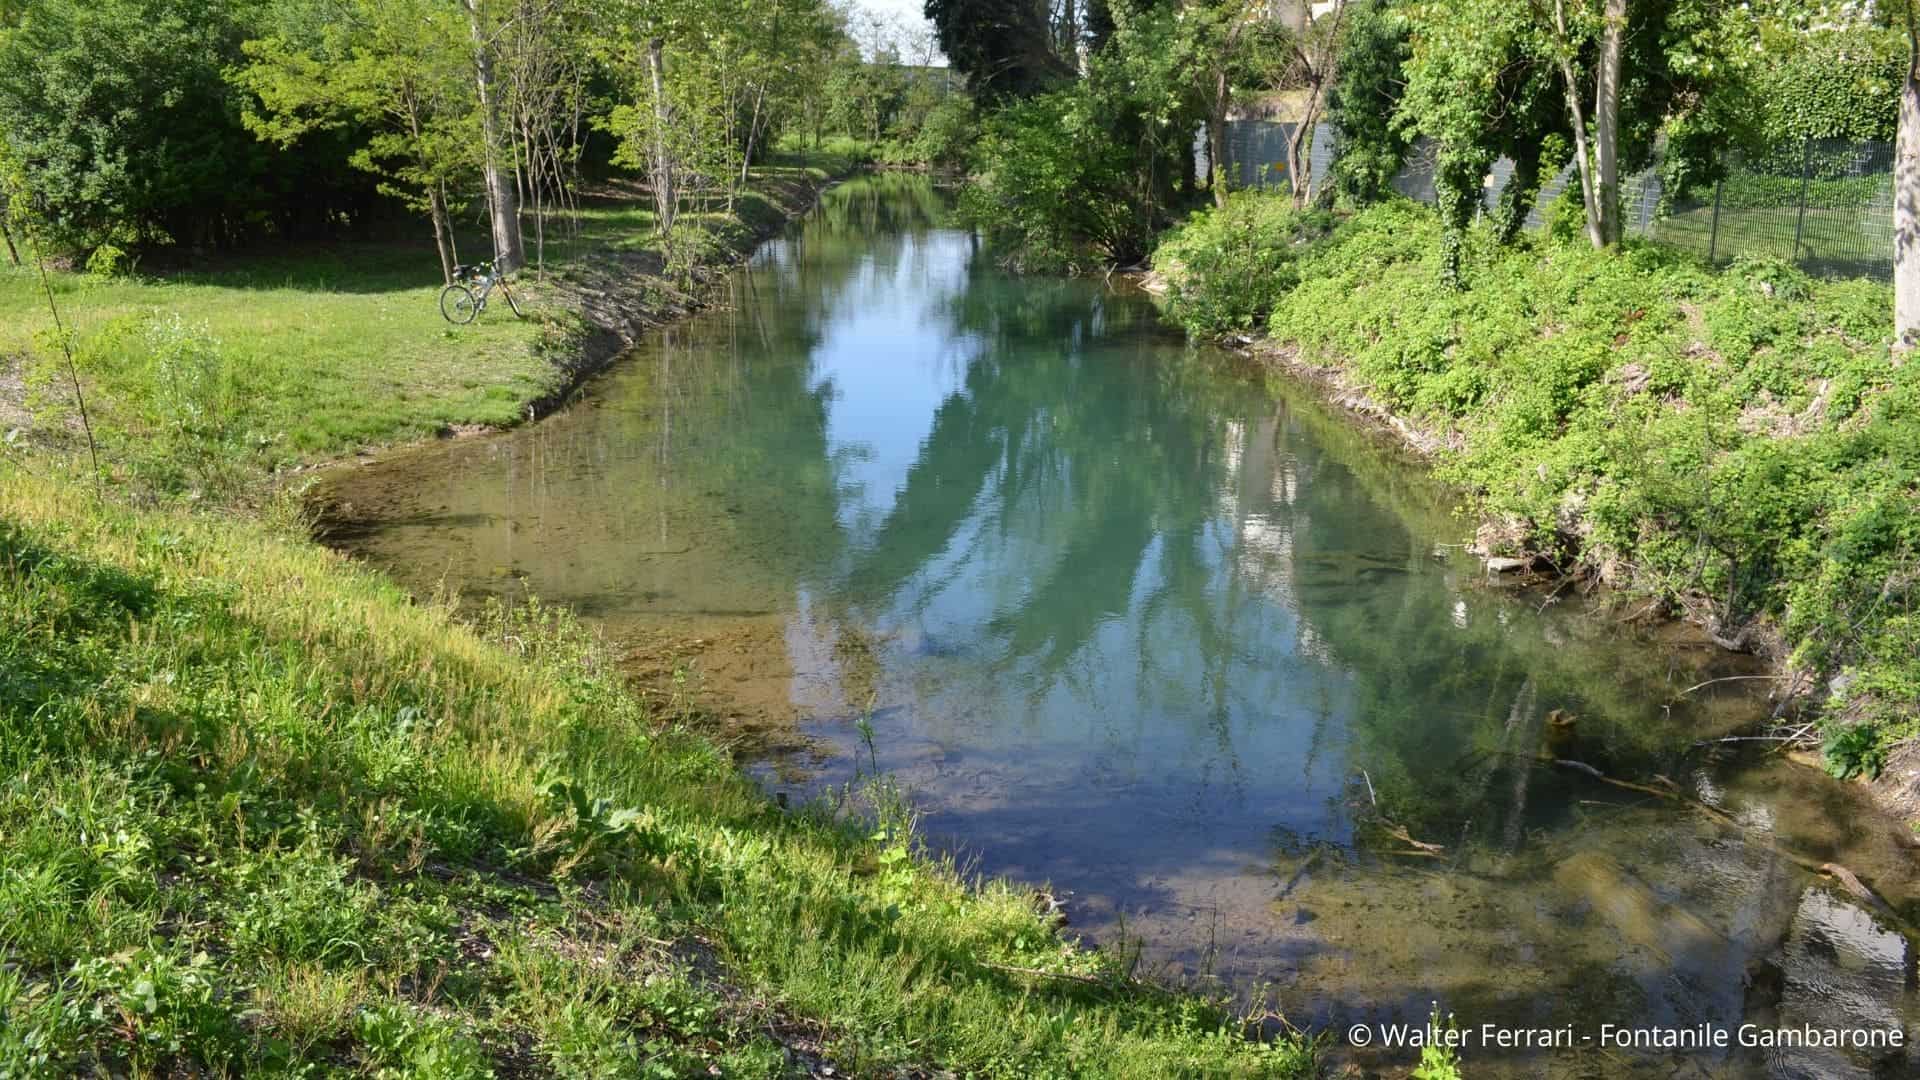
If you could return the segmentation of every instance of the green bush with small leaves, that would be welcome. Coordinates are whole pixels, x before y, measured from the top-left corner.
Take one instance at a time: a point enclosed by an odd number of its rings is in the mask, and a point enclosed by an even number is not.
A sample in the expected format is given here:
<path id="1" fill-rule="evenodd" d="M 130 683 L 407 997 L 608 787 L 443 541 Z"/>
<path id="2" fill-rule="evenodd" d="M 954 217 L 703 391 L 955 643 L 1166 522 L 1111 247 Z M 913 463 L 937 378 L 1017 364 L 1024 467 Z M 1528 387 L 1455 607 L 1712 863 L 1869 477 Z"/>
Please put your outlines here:
<path id="1" fill-rule="evenodd" d="M 1167 303 L 1175 318 L 1196 331 L 1211 334 L 1242 332 L 1262 326 L 1280 298 L 1298 283 L 1298 264 L 1302 255 L 1332 228 L 1333 215 L 1320 211 L 1296 212 L 1289 201 L 1242 190 L 1231 194 L 1223 207 L 1202 211 L 1168 237 L 1155 253 L 1154 261 L 1167 282 Z"/>

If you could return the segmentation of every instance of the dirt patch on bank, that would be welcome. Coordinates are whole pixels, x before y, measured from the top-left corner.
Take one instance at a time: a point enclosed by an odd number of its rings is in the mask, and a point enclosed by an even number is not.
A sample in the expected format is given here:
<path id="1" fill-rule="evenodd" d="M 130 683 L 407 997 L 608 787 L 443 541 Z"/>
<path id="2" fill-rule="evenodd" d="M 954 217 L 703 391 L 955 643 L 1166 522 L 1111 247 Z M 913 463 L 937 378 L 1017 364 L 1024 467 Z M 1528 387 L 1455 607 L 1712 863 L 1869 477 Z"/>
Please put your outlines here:
<path id="1" fill-rule="evenodd" d="M 1265 339 L 1244 342 L 1242 347 L 1252 356 L 1267 366 L 1279 369 L 1320 388 L 1327 399 L 1345 411 L 1360 417 L 1374 427 L 1391 434 L 1396 440 L 1422 458 L 1431 459 L 1443 451 L 1462 448 L 1464 443 L 1458 432 L 1442 432 L 1396 413 L 1370 396 L 1370 388 L 1352 378 L 1342 368 L 1313 364 L 1297 346 Z"/>

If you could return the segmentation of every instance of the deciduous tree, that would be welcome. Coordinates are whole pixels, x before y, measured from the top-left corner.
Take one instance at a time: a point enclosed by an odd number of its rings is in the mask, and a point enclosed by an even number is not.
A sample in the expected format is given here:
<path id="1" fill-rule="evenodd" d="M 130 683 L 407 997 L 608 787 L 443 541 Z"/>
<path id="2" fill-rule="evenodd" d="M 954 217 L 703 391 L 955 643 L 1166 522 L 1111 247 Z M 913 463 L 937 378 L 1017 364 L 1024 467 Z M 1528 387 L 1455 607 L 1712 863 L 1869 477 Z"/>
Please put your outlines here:
<path id="1" fill-rule="evenodd" d="M 277 35 L 245 43 L 248 64 L 233 76 L 260 104 L 247 112 L 246 124 L 264 140 L 287 146 L 317 130 L 358 122 L 374 129 L 368 144 L 353 154 L 352 164 L 381 178 L 382 190 L 429 214 L 445 276 L 451 281 L 457 253 L 451 227 L 451 191 L 475 167 L 477 142 L 470 57 L 463 45 L 469 37 L 458 12 L 441 0 L 342 0 L 352 5 L 348 17 L 314 24 L 305 40 Z"/>
<path id="2" fill-rule="evenodd" d="M 1077 61 L 1055 51 L 1056 38 L 1048 0 L 926 0 L 924 12 L 937 31 L 940 47 L 954 68 L 966 77 L 970 89 L 979 97 L 991 99 L 1027 96 L 1068 83 L 1077 75 Z"/>
<path id="3" fill-rule="evenodd" d="M 1907 35 L 1909 56 L 1900 90 L 1894 171 L 1894 292 L 1895 348 L 1902 356 L 1920 346 L 1920 12 L 1916 12 L 1914 0 L 1905 0 L 1899 13 Z"/>

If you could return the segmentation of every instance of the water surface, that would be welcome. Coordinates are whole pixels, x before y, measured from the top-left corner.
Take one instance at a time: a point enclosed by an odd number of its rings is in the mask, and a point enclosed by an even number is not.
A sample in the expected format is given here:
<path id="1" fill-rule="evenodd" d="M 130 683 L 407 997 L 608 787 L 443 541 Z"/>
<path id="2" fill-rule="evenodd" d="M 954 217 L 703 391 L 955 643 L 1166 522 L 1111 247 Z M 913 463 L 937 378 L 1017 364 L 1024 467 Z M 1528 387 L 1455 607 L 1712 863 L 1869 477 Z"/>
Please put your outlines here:
<path id="1" fill-rule="evenodd" d="M 1698 741 L 1753 725 L 1767 707 L 1748 680 L 1695 684 L 1752 670 L 1677 631 L 1649 631 L 1571 595 L 1500 588 L 1459 547 L 1466 531 L 1417 471 L 1315 403 L 1165 329 L 1147 297 L 1103 282 L 1011 278 L 1000 273 L 924 179 L 883 176 L 845 185 L 733 278 L 725 307 L 654 333 L 581 404 L 526 431 L 427 446 L 334 479 L 336 537 L 422 592 L 447 584 L 469 597 L 530 592 L 580 609 L 654 674 L 683 665 L 713 706 L 758 729 L 798 728 L 814 751 L 767 758 L 769 785 L 814 794 L 878 768 L 909 790 L 930 841 L 962 852 L 979 871 L 1054 884 L 1077 931 L 1098 942 L 1137 944 L 1148 968 L 1272 997 L 1297 1024 L 1421 1020 L 1436 998 L 1471 1026 L 1810 1024 L 1919 1030 L 1911 948 L 1900 934 L 1802 870 L 1797 860 L 1845 862 L 1914 919 L 1920 888 L 1895 830 L 1813 769 Z M 1626 1055 L 1587 1047 L 1469 1053 L 1477 1076 L 1908 1076 L 1906 1055 L 1716 1050 Z M 1658 776 L 1726 818 L 1541 763 L 1543 753 L 1656 786 Z"/>

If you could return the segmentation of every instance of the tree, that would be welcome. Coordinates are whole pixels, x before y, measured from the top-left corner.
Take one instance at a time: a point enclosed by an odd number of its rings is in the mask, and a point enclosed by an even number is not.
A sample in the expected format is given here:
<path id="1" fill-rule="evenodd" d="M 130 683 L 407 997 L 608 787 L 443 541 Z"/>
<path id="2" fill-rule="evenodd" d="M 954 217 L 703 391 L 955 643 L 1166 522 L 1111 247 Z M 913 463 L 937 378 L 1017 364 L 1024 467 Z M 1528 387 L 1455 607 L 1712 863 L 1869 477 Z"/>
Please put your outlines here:
<path id="1" fill-rule="evenodd" d="M 329 20 L 312 27 L 312 37 L 299 41 L 278 35 L 245 43 L 249 63 L 234 74 L 235 81 L 256 97 L 261 111 L 248 110 L 245 123 L 262 139 L 285 147 L 315 132 L 356 121 L 374 130 L 366 145 L 352 155 L 351 164 L 381 178 L 381 190 L 429 214 L 445 277 L 450 282 L 458 256 L 451 227 L 451 190 L 474 167 L 473 88 L 469 54 L 458 44 L 469 36 L 442 0 L 341 0 L 350 5 L 347 18 Z"/>
<path id="2" fill-rule="evenodd" d="M 1551 28 L 1551 47 L 1562 77 L 1567 108 L 1571 118 L 1575 156 L 1589 240 L 1598 249 L 1615 243 L 1619 240 L 1618 137 L 1621 49 L 1626 17 L 1626 0 L 1602 0 L 1600 43 L 1594 78 L 1593 128 L 1591 139 L 1576 66 L 1582 28 L 1579 24 L 1587 9 L 1581 0 L 1572 0 L 1574 11 L 1569 15 L 1569 0 L 1551 0 L 1551 11 L 1541 8 L 1542 0 L 1532 0 L 1536 12 Z"/>
<path id="3" fill-rule="evenodd" d="M 517 163 L 516 175 L 523 207 L 531 202 L 534 233 L 534 264 L 543 270 L 546 233 L 549 218 L 557 209 L 572 227 L 578 227 L 576 190 L 587 104 L 589 12 L 579 0 L 516 0 L 515 16 L 505 27 L 498 46 Z"/>
<path id="4" fill-rule="evenodd" d="M 0 130 L 0 240 L 4 241 L 11 264 L 16 267 L 22 266 L 22 261 L 9 224 L 15 210 L 12 204 L 12 192 L 16 185 L 8 179 L 16 176 L 19 170 L 13 163 L 4 132 Z"/>
<path id="5" fill-rule="evenodd" d="M 976 157 L 976 180 L 963 195 L 963 208 L 1007 259 L 1028 269 L 1084 269 L 1093 259 L 1112 266 L 1143 259 L 1168 221 L 1180 181 L 1192 160 L 1192 134 L 1202 117 L 1195 94 L 1201 67 L 1195 52 L 1206 38 L 1188 32 L 1179 11 L 1166 9 L 1114 10 L 1115 28 L 1105 47 L 1089 57 L 1087 75 L 1056 90 L 1004 105 L 987 119 Z"/>
<path id="6" fill-rule="evenodd" d="M 1328 119 L 1340 133 L 1340 151 L 1334 166 L 1336 187 L 1347 197 L 1363 204 L 1384 197 L 1403 162 L 1408 142 L 1403 128 L 1394 118 L 1405 87 L 1404 66 L 1410 56 L 1408 22 L 1393 0 L 1356 0 L 1350 5 L 1349 25 L 1342 42 L 1327 106 Z"/>
<path id="7" fill-rule="evenodd" d="M 191 11 L 165 0 L 45 0 L 9 13 L 19 24 L 0 36 L 0 128 L 37 196 L 51 240 L 79 247 L 219 240 L 252 203 L 260 164 L 239 118 L 239 101 L 222 78 L 221 63 L 237 49 L 239 29 L 232 3 L 214 0 Z"/>
<path id="8" fill-rule="evenodd" d="M 1913 0 L 1906 0 L 1901 11 L 1908 40 L 1909 56 L 1904 78 L 1901 83 L 1894 169 L 1894 286 L 1895 348 L 1904 355 L 1920 345 L 1920 16 L 1915 13 Z"/>
<path id="9" fill-rule="evenodd" d="M 463 0 L 471 45 L 471 62 L 482 132 L 482 163 L 495 257 L 501 271 L 516 269 L 525 262 L 519 227 L 519 200 L 508 149 L 502 144 L 501 94 L 495 72 L 496 39 L 503 29 L 484 0 Z"/>
<path id="10" fill-rule="evenodd" d="M 1288 37 L 1279 23 L 1269 17 L 1264 5 L 1250 0 L 1189 0 L 1180 8 L 1178 22 L 1181 54 L 1191 55 L 1199 107 L 1204 116 L 1210 176 L 1209 185 L 1216 207 L 1226 205 L 1227 122 L 1234 98 L 1243 87 L 1267 87 L 1281 77 L 1282 58 L 1287 55 Z"/>
<path id="11" fill-rule="evenodd" d="M 1497 0 L 1466 0 L 1461 4 L 1409 6 L 1410 44 L 1397 120 L 1403 136 L 1426 135 L 1437 144 L 1434 171 L 1435 198 L 1445 227 L 1442 274 L 1447 284 L 1457 284 L 1465 230 L 1481 207 L 1485 178 L 1497 158 L 1508 153 L 1519 167 L 1508 191 L 1507 221 L 1523 219 L 1538 184 L 1541 155 L 1551 136 L 1565 130 L 1566 120 L 1550 90 L 1551 65 L 1537 27 L 1527 8 Z"/>
<path id="12" fill-rule="evenodd" d="M 654 195 L 659 231 L 668 238 L 687 207 L 712 195 L 730 202 L 745 180 L 754 155 L 769 143 L 777 121 L 792 103 L 818 92 L 816 80 L 785 77 L 796 68 L 821 59 L 832 24 L 821 0 L 622 0 L 597 6 L 596 58 L 615 86 L 617 103 L 598 123 L 619 141 L 614 163 L 646 171 Z"/>
<path id="13" fill-rule="evenodd" d="M 966 77 L 970 91 L 983 100 L 1028 96 L 1069 83 L 1077 74 L 1077 63 L 1062 57 L 1054 48 L 1057 41 L 1047 0 L 925 0 L 924 13 L 935 28 L 940 47 L 954 68 Z"/>
<path id="14" fill-rule="evenodd" d="M 1658 136 L 1668 134 L 1669 172 L 1697 184 L 1723 166 L 1706 156 L 1730 132 L 1728 102 L 1741 100 L 1753 45 L 1753 25 L 1744 5 L 1722 0 L 1672 0 L 1666 4 L 1617 0 L 1531 0 L 1524 5 L 1488 0 L 1409 4 L 1410 51 L 1398 114 L 1405 133 L 1429 135 L 1439 144 L 1434 185 L 1447 230 L 1446 276 L 1457 282 L 1460 236 L 1480 207 L 1487 170 L 1504 154 L 1516 165 L 1496 217 L 1502 240 L 1513 238 L 1542 180 L 1565 161 L 1569 141 L 1581 188 L 1589 242 L 1601 248 L 1617 242 L 1621 231 L 1619 176 L 1648 163 Z"/>
<path id="15" fill-rule="evenodd" d="M 1281 84 L 1302 91 L 1305 95 L 1296 123 L 1285 144 L 1289 176 L 1295 208 L 1303 208 L 1309 199 L 1312 182 L 1311 148 L 1314 131 L 1320 121 L 1328 93 L 1337 75 L 1337 64 L 1351 0 L 1329 0 L 1331 8 L 1316 15 L 1310 7 L 1304 25 L 1289 34 L 1287 52 L 1288 60 Z"/>

